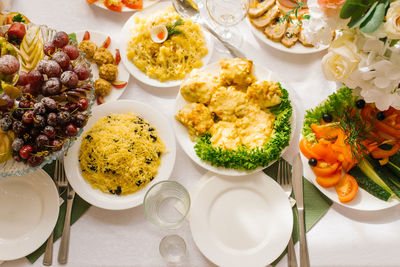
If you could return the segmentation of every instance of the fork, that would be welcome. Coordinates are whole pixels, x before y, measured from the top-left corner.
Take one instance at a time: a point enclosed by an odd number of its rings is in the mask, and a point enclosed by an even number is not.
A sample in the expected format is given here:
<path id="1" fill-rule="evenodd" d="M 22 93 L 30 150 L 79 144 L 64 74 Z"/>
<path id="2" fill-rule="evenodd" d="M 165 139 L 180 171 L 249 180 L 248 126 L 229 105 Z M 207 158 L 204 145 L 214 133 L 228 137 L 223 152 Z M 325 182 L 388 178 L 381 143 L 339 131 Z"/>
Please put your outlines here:
<path id="1" fill-rule="evenodd" d="M 64 174 L 60 159 L 56 159 L 55 167 L 54 171 L 55 183 L 58 190 L 59 195 L 61 195 L 63 191 L 66 187 L 67 185 Z M 53 231 L 49 237 L 46 244 L 46 248 L 43 260 L 43 265 L 48 266 L 52 266 L 53 249 L 54 229 Z"/>
<path id="2" fill-rule="evenodd" d="M 66 211 L 63 229 L 60 246 L 58 254 L 58 263 L 63 264 L 67 263 L 68 257 L 69 248 L 70 230 L 70 226 L 71 216 L 73 201 L 75 196 L 75 192 L 69 183 L 65 176 L 64 168 L 63 163 L 64 162 L 60 161 L 60 166 L 62 173 L 63 184 L 67 189 L 67 202 Z"/>
<path id="3" fill-rule="evenodd" d="M 291 197 L 292 189 L 292 179 L 291 174 L 290 167 L 288 162 L 281 158 L 279 162 L 278 169 L 278 174 L 277 178 L 278 182 L 281 186 L 287 195 L 291 203 L 292 208 L 294 206 L 295 202 Z M 290 239 L 288 245 L 288 266 L 291 267 L 296 267 L 298 266 L 294 249 L 294 245 L 292 236 L 291 234 Z"/>

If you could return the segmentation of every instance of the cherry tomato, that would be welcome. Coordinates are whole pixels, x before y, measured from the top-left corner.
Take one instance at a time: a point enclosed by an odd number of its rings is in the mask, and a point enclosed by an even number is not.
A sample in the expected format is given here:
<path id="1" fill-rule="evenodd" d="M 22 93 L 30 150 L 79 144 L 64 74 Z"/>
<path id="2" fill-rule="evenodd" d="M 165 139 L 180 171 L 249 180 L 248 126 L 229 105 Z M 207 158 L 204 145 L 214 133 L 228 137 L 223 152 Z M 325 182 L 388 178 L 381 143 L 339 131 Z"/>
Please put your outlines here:
<path id="1" fill-rule="evenodd" d="M 354 177 L 348 174 L 345 174 L 343 178 L 340 181 L 335 187 L 338 197 L 340 202 L 345 203 L 349 202 L 354 199 L 358 191 L 358 184 Z"/>
<path id="2" fill-rule="evenodd" d="M 113 11 L 120 12 L 122 11 L 122 6 L 123 8 L 122 2 L 118 2 L 118 4 L 114 5 L 113 4 L 109 4 L 107 0 L 105 0 L 104 3 L 105 6 L 109 9 Z"/>
<path id="3" fill-rule="evenodd" d="M 143 1 L 141 0 L 122 0 L 122 3 L 127 7 L 133 9 L 142 9 L 143 7 Z"/>

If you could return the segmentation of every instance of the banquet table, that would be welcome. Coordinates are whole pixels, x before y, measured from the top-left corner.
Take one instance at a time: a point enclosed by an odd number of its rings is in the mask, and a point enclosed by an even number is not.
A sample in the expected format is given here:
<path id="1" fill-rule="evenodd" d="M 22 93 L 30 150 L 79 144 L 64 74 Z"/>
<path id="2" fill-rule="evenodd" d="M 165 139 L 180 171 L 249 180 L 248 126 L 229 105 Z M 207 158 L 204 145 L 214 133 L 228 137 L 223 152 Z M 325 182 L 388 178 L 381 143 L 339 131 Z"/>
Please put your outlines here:
<path id="1" fill-rule="evenodd" d="M 181 266 L 214 266 L 198 250 L 191 236 L 189 223 L 185 222 L 181 229 L 164 231 L 157 228 L 146 220 L 142 206 L 122 211 L 109 211 L 92 206 L 71 228 L 71 235 L 68 266 L 170 266 L 160 255 L 158 249 L 159 242 L 164 235 L 171 233 L 179 234 L 185 239 L 187 246 L 187 257 Z M 311 266 L 400 266 L 399 242 L 400 238 L 400 205 L 384 210 L 375 212 L 355 211 L 334 203 L 328 211 L 307 234 Z M 294 139 L 284 157 L 290 161 L 298 150 L 298 142 L 304 112 L 318 104 L 336 88 L 336 84 L 327 81 L 321 70 L 321 59 L 325 52 L 304 55 L 288 54 L 277 50 L 255 39 L 251 32 L 247 23 L 243 21 L 237 26 L 244 40 L 240 48 L 248 58 L 276 73 L 291 89 L 291 94 L 297 114 L 297 126 Z M 32 21 L 38 24 L 45 24 L 55 29 L 71 32 L 82 30 L 93 30 L 108 33 L 114 40 L 118 40 L 122 25 L 133 13 L 117 13 L 89 5 L 83 0 L 14 0 L 12 10 L 23 13 Z M 131 76 L 126 90 L 120 99 L 132 99 L 147 103 L 164 113 L 172 123 L 174 102 L 179 88 L 153 88 L 139 82 Z M 177 145 L 176 163 L 170 179 L 178 181 L 190 189 L 207 172 L 189 159 L 181 148 Z M 26 257 L 18 260 L 3 263 L 1 267 L 31 266 Z M 53 266 L 58 266 L 57 256 L 60 240 L 54 244 Z M 211 62 L 215 62 L 222 57 L 228 57 L 228 54 L 214 51 Z M 286 256 L 276 266 L 287 266 Z M 32 266 L 42 266 L 42 256 Z M 295 248 L 299 256 L 298 243 Z M 223 47 L 216 41 L 216 47 Z"/>

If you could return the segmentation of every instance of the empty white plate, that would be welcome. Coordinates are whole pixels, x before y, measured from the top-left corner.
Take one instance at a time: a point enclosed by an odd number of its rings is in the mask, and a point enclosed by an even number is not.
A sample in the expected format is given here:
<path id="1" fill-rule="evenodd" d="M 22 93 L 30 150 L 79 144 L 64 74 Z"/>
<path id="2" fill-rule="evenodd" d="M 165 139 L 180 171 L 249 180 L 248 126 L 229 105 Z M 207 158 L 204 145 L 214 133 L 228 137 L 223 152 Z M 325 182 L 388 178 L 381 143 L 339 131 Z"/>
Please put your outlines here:
<path id="1" fill-rule="evenodd" d="M 214 176 L 204 183 L 194 198 L 189 219 L 192 234 L 195 242 L 199 249 L 210 261 L 219 266 L 264 266 L 269 264 L 279 257 L 286 247 L 292 232 L 293 222 L 292 210 L 288 198 L 282 189 L 274 180 L 260 171 L 251 175 L 232 178 L 227 176 Z"/>
<path id="2" fill-rule="evenodd" d="M 59 198 L 57 190 L 54 183 L 47 173 L 40 169 L 35 172 L 19 176 L 0 178 L 0 260 L 14 260 L 25 256 L 33 252 L 44 243 L 52 231 L 57 221 L 59 210 Z"/>

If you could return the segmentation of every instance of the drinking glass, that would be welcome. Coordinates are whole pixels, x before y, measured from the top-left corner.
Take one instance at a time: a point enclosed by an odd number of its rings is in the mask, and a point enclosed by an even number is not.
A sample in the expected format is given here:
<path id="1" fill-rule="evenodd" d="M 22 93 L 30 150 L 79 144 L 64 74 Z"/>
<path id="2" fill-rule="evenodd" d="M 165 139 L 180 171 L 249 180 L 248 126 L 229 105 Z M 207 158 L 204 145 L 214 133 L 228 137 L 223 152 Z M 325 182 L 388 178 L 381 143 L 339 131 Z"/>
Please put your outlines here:
<path id="1" fill-rule="evenodd" d="M 153 224 L 163 229 L 177 229 L 182 224 L 189 212 L 190 208 L 190 196 L 186 188 L 176 181 L 162 181 L 155 184 L 146 192 L 143 204 L 146 217 Z M 159 246 L 160 253 L 167 261 L 176 263 L 182 260 L 186 254 L 186 245 L 184 240 L 178 235 L 168 235 L 162 239 Z"/>
<path id="2" fill-rule="evenodd" d="M 237 47 L 240 47 L 242 40 L 241 34 L 234 34 L 232 28 L 232 27 L 240 22 L 244 19 L 247 14 L 249 7 L 249 0 L 206 0 L 206 6 L 209 14 L 213 21 L 222 26 L 222 31 L 218 31 L 224 40 Z"/>

